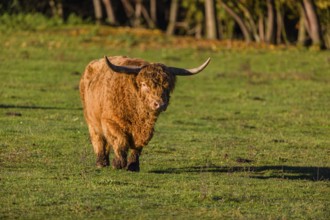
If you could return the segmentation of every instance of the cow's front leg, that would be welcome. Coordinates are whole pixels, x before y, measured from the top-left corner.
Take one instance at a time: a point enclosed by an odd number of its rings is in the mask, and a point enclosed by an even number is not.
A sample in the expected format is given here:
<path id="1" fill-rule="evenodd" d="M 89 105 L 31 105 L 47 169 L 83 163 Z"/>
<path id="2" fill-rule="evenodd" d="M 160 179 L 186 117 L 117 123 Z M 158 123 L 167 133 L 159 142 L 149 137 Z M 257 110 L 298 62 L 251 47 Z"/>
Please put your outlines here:
<path id="1" fill-rule="evenodd" d="M 106 141 L 103 137 L 103 135 L 96 131 L 95 130 L 92 126 L 89 126 L 89 129 L 90 137 L 93 147 L 94 151 L 97 156 L 96 164 L 98 168 L 109 166 L 109 147 L 107 147 Z"/>
<path id="2" fill-rule="evenodd" d="M 114 122 L 110 120 L 104 120 L 102 127 L 103 127 L 105 137 L 108 143 L 112 146 L 114 153 L 114 158 L 112 162 L 112 164 L 113 168 L 117 169 L 121 169 L 126 168 L 127 164 L 127 153 L 129 148 L 129 144 L 127 136 L 118 125 Z"/>
<path id="3" fill-rule="evenodd" d="M 138 172 L 140 171 L 139 158 L 142 151 L 142 148 L 138 149 L 131 149 L 131 151 L 128 159 L 128 163 L 127 170 L 131 171 Z"/>
<path id="4" fill-rule="evenodd" d="M 124 148 L 119 145 L 117 145 L 114 149 L 115 156 L 112 162 L 112 164 L 113 168 L 118 169 L 122 169 L 126 167 L 127 165 L 127 149 L 125 146 Z"/>

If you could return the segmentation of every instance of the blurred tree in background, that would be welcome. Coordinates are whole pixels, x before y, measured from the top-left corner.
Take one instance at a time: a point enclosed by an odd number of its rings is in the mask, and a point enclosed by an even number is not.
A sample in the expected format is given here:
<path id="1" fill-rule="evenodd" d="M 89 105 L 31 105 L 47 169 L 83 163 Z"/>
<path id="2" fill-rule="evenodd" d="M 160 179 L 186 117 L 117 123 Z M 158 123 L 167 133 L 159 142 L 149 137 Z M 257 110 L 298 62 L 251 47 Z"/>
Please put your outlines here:
<path id="1" fill-rule="evenodd" d="M 73 17 L 77 17 L 85 22 L 93 22 L 97 24 L 106 24 L 116 26 L 142 27 L 152 29 L 156 28 L 164 31 L 169 35 L 187 35 L 199 38 L 230 40 L 243 40 L 248 43 L 253 42 L 271 44 L 294 44 L 302 46 L 312 46 L 316 48 L 330 48 L 330 0 L 208 0 L 91 0 L 0 0 L 0 16 L 11 16 L 37 13 L 50 18 L 60 20 L 63 24 Z"/>

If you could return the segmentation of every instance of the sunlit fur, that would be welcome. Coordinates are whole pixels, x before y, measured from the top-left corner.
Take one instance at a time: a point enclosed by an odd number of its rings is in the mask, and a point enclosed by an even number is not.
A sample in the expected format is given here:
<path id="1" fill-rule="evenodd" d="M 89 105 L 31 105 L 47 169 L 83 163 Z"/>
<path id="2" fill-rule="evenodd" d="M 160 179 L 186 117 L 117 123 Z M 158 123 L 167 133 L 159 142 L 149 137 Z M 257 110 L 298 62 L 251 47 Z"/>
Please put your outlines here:
<path id="1" fill-rule="evenodd" d="M 87 66 L 83 75 L 80 81 L 80 94 L 84 110 L 84 114 L 89 130 L 91 140 L 94 150 L 97 155 L 97 166 L 101 167 L 109 165 L 109 156 L 110 150 L 112 147 L 115 155 L 112 163 L 113 167 L 118 169 L 123 168 L 133 171 L 139 171 L 139 156 L 144 146 L 148 144 L 153 135 L 155 123 L 160 112 L 166 110 L 169 103 L 170 94 L 173 90 L 175 85 L 176 77 L 170 73 L 164 72 L 164 65 L 160 64 L 152 64 L 140 59 L 133 59 L 125 57 L 109 57 L 110 61 L 115 65 L 136 66 L 145 66 L 137 75 L 121 73 L 115 73 L 108 67 L 103 59 L 93 61 Z"/>

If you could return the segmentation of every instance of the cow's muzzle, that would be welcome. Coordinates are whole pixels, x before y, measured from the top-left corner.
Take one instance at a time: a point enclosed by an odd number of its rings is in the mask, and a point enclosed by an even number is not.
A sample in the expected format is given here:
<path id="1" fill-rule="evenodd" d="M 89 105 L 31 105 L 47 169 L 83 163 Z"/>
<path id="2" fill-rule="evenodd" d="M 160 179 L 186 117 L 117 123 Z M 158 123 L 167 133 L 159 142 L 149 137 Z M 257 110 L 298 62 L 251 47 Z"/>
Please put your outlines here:
<path id="1" fill-rule="evenodd" d="M 160 100 L 154 100 L 151 102 L 151 106 L 150 106 L 152 110 L 157 111 L 165 111 L 167 107 L 167 103 L 164 102 Z"/>

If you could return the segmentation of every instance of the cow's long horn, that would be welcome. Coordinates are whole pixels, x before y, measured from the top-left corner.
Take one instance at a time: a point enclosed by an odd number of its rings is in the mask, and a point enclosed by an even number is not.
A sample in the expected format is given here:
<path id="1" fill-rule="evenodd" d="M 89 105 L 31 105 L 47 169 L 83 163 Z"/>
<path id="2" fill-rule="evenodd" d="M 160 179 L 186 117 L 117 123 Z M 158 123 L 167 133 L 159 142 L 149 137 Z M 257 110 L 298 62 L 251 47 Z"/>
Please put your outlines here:
<path id="1" fill-rule="evenodd" d="M 107 56 L 104 56 L 105 60 L 106 63 L 109 68 L 115 72 L 119 73 L 132 74 L 138 74 L 142 68 L 143 67 L 138 67 L 122 66 L 118 66 L 111 63 Z"/>
<path id="2" fill-rule="evenodd" d="M 209 64 L 210 60 L 210 58 L 208 58 L 203 64 L 198 67 L 191 69 L 186 69 L 174 67 L 167 67 L 167 70 L 173 74 L 176 75 L 185 76 L 194 75 L 200 72 Z"/>

